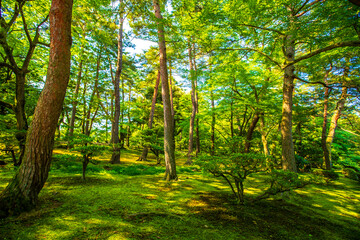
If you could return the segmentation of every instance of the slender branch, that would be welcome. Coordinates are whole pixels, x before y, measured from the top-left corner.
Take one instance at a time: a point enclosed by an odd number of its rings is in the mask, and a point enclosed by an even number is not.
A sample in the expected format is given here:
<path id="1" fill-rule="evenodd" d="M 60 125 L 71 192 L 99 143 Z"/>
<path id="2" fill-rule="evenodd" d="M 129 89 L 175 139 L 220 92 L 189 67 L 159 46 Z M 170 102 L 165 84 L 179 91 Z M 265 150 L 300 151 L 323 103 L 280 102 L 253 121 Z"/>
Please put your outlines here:
<path id="1" fill-rule="evenodd" d="M 295 15 L 299 13 L 306 5 L 310 0 L 308 0 L 304 1 L 304 2 L 300 8 L 296 11 L 295 10 Z"/>
<path id="2" fill-rule="evenodd" d="M 36 46 L 38 44 L 38 40 L 40 36 L 40 27 L 48 20 L 49 16 L 48 14 L 38 26 L 37 26 L 34 38 L 32 41 L 30 35 L 29 36 L 30 40 L 29 38 L 30 45 L 25 59 L 21 70 L 26 71 L 29 65 L 33 54 Z"/>
<path id="3" fill-rule="evenodd" d="M 19 9 L 20 9 L 20 13 L 22 20 L 25 33 L 31 47 L 32 43 L 33 45 L 33 40 L 31 38 L 27 25 L 23 11 L 22 6 L 20 6 Z"/>
<path id="4" fill-rule="evenodd" d="M 37 42 L 38 45 L 41 45 L 49 48 L 50 46 L 50 44 L 49 43 Z"/>
<path id="5" fill-rule="evenodd" d="M 330 50 L 342 47 L 360 47 L 360 41 L 356 40 L 358 41 L 347 41 L 333 44 L 323 48 L 317 50 L 304 55 L 298 58 L 291 62 L 289 62 L 282 68 L 284 69 L 289 66 L 293 65 L 301 61 L 312 57 L 324 52 L 330 51 Z"/>
<path id="6" fill-rule="evenodd" d="M 218 50 L 223 50 L 228 51 L 235 50 L 242 51 L 240 50 L 250 51 L 254 51 L 265 57 L 269 60 L 274 63 L 279 67 L 282 68 L 280 63 L 271 58 L 270 56 L 261 51 L 257 49 L 251 48 L 235 48 L 233 49 L 220 49 Z M 360 41 L 359 42 L 360 44 Z"/>
<path id="7" fill-rule="evenodd" d="M 240 26 L 243 26 L 252 28 L 264 30 L 269 31 L 275 32 L 283 36 L 285 36 L 285 34 L 278 30 L 269 28 L 256 26 L 247 24 L 240 24 Z"/>
<path id="8" fill-rule="evenodd" d="M 13 70 L 15 73 L 18 69 L 18 66 L 12 53 L 12 50 L 6 41 L 6 39 L 1 39 L 0 37 L 0 44 L 3 48 L 6 55 L 9 60 Z"/>
<path id="9" fill-rule="evenodd" d="M 313 9 L 312 6 L 320 2 L 326 1 L 324 0 L 316 0 L 309 4 L 309 7 L 305 10 L 303 12 L 299 13 L 300 11 L 300 10 L 297 12 L 295 16 L 297 17 L 301 17 L 302 16 L 308 12 Z"/>
<path id="10" fill-rule="evenodd" d="M 294 75 L 294 79 L 295 78 L 301 81 L 302 82 L 309 84 L 319 84 L 324 86 L 325 87 L 332 89 L 332 88 L 331 86 L 326 84 L 326 83 L 320 81 L 312 82 L 305 80 L 296 75 Z"/>
<path id="11" fill-rule="evenodd" d="M 9 64 L 4 62 L 0 62 L 0 67 L 5 67 L 10 69 L 14 71 L 15 70 L 14 67 Z"/>
<path id="12" fill-rule="evenodd" d="M 15 3 L 15 6 L 14 13 L 10 21 L 8 22 L 10 23 L 6 23 L 5 19 L 2 16 L 1 19 L 1 25 L 6 31 L 7 32 L 14 23 L 16 20 L 20 12 L 19 11 L 18 3 L 20 7 L 21 6 L 25 3 L 24 2 L 20 2 L 20 1 L 17 3 Z"/>

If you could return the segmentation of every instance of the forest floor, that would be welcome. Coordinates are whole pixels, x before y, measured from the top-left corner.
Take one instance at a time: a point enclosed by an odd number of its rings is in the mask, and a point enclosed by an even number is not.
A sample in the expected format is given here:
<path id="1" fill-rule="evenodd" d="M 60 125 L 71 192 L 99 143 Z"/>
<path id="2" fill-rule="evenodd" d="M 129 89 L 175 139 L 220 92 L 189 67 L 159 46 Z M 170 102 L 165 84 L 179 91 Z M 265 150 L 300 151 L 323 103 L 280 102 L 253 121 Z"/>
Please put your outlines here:
<path id="1" fill-rule="evenodd" d="M 54 151 L 54 158 L 48 180 L 39 197 L 39 204 L 36 209 L 18 216 L 0 220 L 0 239 L 62 239 L 207 239 L 327 239 L 360 239 L 360 183 L 343 177 L 326 185 L 312 185 L 269 199 L 243 205 L 235 204 L 230 190 L 224 181 L 202 173 L 195 167 L 183 167 L 185 159 L 178 156 L 178 181 L 169 183 L 163 180 L 164 167 L 155 165 L 154 158 L 147 162 L 137 162 L 139 151 L 124 151 L 121 157 L 122 163 L 116 166 L 107 164 L 110 156 L 105 154 L 89 163 L 86 182 L 81 180 L 81 163 L 73 153 L 58 149 Z M 261 175 L 254 175 L 247 180 L 245 194 L 248 198 L 260 193 L 263 185 Z M 9 164 L 0 169 L 0 190 L 4 189 L 16 170 L 11 166 L 9 158 Z"/>

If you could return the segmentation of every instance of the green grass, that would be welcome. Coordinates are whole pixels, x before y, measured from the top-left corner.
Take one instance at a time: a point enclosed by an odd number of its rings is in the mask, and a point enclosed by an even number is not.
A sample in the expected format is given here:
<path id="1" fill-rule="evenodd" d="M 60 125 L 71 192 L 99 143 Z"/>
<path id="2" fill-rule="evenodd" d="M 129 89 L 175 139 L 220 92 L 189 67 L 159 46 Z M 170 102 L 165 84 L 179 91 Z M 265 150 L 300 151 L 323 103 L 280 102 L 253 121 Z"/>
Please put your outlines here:
<path id="1" fill-rule="evenodd" d="M 178 167 L 179 181 L 168 183 L 163 180 L 164 166 L 154 166 L 155 160 L 147 162 L 136 162 L 138 152 L 126 151 L 122 154 L 123 163 L 116 166 L 107 164 L 108 155 L 94 160 L 90 166 L 85 183 L 81 179 L 81 164 L 78 157 L 60 156 L 68 151 L 57 151 L 55 156 L 49 178 L 39 197 L 39 204 L 36 209 L 18 216 L 0 220 L 0 239 L 169 239 L 322 239 L 360 239 L 360 183 L 342 177 L 328 186 L 311 185 L 293 192 L 244 206 L 234 204 L 230 191 L 224 181 L 209 176 L 205 176 L 194 167 Z M 246 196 L 251 197 L 261 192 L 263 176 L 256 175 L 248 179 Z M 0 190 L 4 188 L 14 174 L 14 170 L 10 164 L 0 169 Z"/>

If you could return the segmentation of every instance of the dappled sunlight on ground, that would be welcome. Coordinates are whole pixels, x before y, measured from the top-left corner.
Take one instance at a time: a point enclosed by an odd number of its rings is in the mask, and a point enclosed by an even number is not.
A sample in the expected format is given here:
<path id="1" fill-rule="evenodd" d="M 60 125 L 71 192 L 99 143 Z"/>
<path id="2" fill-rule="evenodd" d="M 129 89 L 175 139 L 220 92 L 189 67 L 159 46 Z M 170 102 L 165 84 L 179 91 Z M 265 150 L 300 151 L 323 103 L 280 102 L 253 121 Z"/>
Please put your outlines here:
<path id="1" fill-rule="evenodd" d="M 36 209 L 16 217 L 10 217 L 4 222 L 0 222 L 0 236 L 5 236 L 9 239 L 157 239 L 303 239 L 355 239 L 360 233 L 359 215 L 360 211 L 360 191 L 356 182 L 342 178 L 338 181 L 327 185 L 311 185 L 255 203 L 250 201 L 253 197 L 261 194 L 265 187 L 263 183 L 267 176 L 254 174 L 245 181 L 245 194 L 246 206 L 238 205 L 234 200 L 231 190 L 224 179 L 202 174 L 196 167 L 178 166 L 179 181 L 167 182 L 163 180 L 164 167 L 154 166 L 155 160 L 144 162 L 136 162 L 139 153 L 135 151 L 124 151 L 121 165 L 111 165 L 107 163 L 110 154 L 98 157 L 87 175 L 86 181 L 81 180 L 81 165 L 72 165 L 67 162 L 72 160 L 59 158 L 60 165 L 54 165 L 55 170 L 50 172 L 48 181 L 39 196 L 40 204 Z M 5 171 L 0 171 L 0 188 L 4 188 L 13 175 L 14 170 L 9 168 Z M 67 150 L 56 150 L 54 154 L 67 154 Z M 72 171 L 65 171 L 68 167 Z"/>

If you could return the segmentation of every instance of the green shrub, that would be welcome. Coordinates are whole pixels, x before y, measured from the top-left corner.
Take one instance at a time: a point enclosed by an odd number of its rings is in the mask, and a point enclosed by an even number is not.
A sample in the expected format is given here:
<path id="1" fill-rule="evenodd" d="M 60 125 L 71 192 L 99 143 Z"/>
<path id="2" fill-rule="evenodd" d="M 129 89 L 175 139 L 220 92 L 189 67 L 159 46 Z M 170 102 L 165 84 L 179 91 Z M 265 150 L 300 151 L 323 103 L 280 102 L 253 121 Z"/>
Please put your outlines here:
<path id="1" fill-rule="evenodd" d="M 357 173 L 354 169 L 350 168 L 344 168 L 342 171 L 342 172 L 344 175 L 344 177 L 346 177 L 350 179 L 359 181 L 359 173 Z"/>
<path id="2" fill-rule="evenodd" d="M 228 156 L 200 156 L 195 159 L 195 164 L 199 166 L 206 172 L 212 173 L 215 177 L 221 177 L 226 180 L 234 195 L 237 200 L 237 202 L 243 204 L 244 202 L 244 181 L 250 174 L 262 171 L 265 171 L 266 162 L 266 158 L 263 154 L 247 153 L 239 153 Z"/>
<path id="3" fill-rule="evenodd" d="M 311 179 L 306 180 L 298 175 L 297 173 L 289 171 L 281 170 L 277 170 L 273 169 L 269 174 L 270 176 L 266 181 L 269 185 L 269 187 L 265 190 L 263 194 L 259 195 L 255 200 L 258 200 L 265 199 L 276 194 L 286 192 L 295 189 L 303 187 L 310 183 L 315 182 L 314 180 L 310 178 Z"/>
<path id="4" fill-rule="evenodd" d="M 315 175 L 322 176 L 331 180 L 337 180 L 339 178 L 339 174 L 333 170 L 314 169 L 312 173 Z"/>

